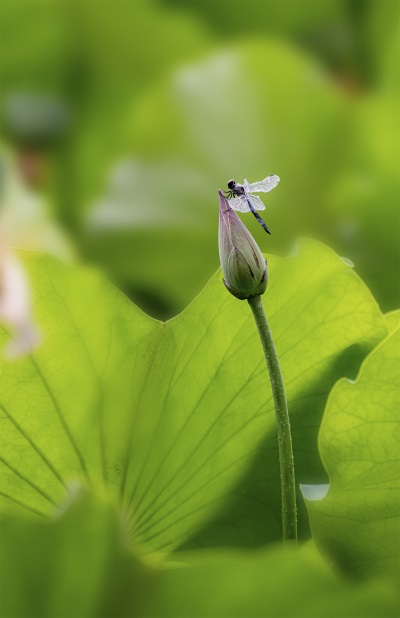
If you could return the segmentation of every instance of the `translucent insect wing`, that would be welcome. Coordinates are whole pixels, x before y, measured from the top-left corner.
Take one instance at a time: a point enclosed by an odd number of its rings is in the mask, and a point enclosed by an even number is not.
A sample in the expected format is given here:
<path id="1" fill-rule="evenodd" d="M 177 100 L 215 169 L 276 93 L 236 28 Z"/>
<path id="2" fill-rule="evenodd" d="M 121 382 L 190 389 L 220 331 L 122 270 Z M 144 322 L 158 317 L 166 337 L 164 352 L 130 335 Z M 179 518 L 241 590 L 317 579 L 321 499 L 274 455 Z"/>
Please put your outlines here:
<path id="1" fill-rule="evenodd" d="M 245 198 L 241 196 L 240 197 L 236 197 L 228 200 L 229 205 L 233 210 L 243 212 L 248 212 L 250 209 L 248 204 Z"/>
<path id="2" fill-rule="evenodd" d="M 278 184 L 280 180 L 279 176 L 275 175 L 271 175 L 260 181 L 250 184 L 248 184 L 246 180 L 244 185 L 247 192 L 268 192 L 275 188 Z"/>
<path id="3" fill-rule="evenodd" d="M 248 197 L 250 200 L 252 205 L 255 210 L 265 210 L 265 206 L 261 199 L 257 196 L 253 195 L 249 195 Z"/>

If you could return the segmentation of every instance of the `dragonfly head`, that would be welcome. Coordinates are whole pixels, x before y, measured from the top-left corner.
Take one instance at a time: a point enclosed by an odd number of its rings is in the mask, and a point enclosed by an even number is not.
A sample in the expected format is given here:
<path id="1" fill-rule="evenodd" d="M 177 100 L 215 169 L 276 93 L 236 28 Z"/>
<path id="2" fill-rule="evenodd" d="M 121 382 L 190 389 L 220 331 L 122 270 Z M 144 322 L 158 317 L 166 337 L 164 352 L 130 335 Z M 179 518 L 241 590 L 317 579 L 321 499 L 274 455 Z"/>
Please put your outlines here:
<path id="1" fill-rule="evenodd" d="M 236 184 L 234 179 L 232 179 L 227 182 L 227 185 L 229 189 L 233 189 L 235 185 Z"/>

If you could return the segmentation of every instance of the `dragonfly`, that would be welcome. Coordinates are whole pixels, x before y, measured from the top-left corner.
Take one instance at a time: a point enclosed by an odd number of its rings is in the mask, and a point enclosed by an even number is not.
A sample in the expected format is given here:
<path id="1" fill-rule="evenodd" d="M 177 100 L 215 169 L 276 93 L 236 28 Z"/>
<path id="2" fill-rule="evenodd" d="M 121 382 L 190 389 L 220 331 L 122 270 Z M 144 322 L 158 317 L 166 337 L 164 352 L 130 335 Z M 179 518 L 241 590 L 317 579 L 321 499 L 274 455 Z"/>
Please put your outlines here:
<path id="1" fill-rule="evenodd" d="M 269 192 L 277 186 L 280 180 L 279 176 L 275 175 L 271 175 L 260 181 L 249 184 L 245 177 L 243 185 L 237 184 L 233 178 L 227 182 L 228 190 L 224 192 L 227 196 L 230 207 L 236 211 L 245 212 L 251 211 L 265 231 L 269 234 L 271 233 L 267 226 L 257 211 L 260 210 L 265 210 L 265 206 L 261 199 L 253 193 L 265 192 Z"/>

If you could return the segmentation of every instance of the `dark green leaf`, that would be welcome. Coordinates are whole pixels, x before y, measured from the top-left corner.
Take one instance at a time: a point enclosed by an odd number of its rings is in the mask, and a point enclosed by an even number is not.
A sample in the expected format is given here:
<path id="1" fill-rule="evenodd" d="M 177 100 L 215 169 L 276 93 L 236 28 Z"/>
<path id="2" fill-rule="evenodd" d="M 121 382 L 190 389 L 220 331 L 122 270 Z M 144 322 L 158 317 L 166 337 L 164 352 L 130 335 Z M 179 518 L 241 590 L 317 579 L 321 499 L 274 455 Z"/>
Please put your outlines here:
<path id="1" fill-rule="evenodd" d="M 331 481 L 329 492 L 323 500 L 307 501 L 313 535 L 317 543 L 327 555 L 345 570 L 355 575 L 364 577 L 373 574 L 386 574 L 399 575 L 400 524 L 399 456 L 400 362 L 400 332 L 398 328 L 368 356 L 356 381 L 341 380 L 335 387 L 330 396 L 321 428 L 319 439 L 321 454 Z"/>

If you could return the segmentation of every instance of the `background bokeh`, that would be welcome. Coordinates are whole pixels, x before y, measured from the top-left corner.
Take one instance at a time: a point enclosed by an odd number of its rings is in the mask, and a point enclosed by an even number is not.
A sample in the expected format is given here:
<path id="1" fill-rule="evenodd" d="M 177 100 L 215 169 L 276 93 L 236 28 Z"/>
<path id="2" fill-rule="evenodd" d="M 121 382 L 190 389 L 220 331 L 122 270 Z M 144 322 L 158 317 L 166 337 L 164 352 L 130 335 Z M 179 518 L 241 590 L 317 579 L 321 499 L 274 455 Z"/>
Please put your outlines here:
<path id="1" fill-rule="evenodd" d="M 287 254 L 299 234 L 321 239 L 350 260 L 371 289 L 385 312 L 399 305 L 399 95 L 399 4 L 391 0 L 276 0 L 272 1 L 84 0 L 3 0 L 1 20 L 1 104 L 3 211 L 7 216 L 7 243 L 39 248 L 89 262 L 102 269 L 128 296 L 155 317 L 168 318 L 180 311 L 193 299 L 218 266 L 217 235 L 218 205 L 217 192 L 229 178 L 258 180 L 273 172 L 282 178 L 279 187 L 266 196 L 267 209 L 265 217 L 273 236 L 268 237 L 249 214 L 242 217 L 265 252 Z"/>

